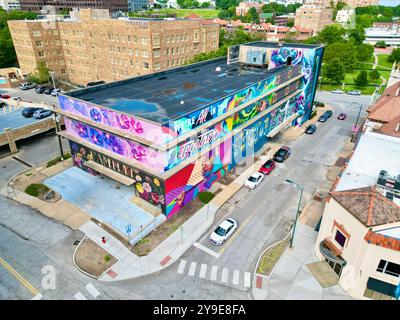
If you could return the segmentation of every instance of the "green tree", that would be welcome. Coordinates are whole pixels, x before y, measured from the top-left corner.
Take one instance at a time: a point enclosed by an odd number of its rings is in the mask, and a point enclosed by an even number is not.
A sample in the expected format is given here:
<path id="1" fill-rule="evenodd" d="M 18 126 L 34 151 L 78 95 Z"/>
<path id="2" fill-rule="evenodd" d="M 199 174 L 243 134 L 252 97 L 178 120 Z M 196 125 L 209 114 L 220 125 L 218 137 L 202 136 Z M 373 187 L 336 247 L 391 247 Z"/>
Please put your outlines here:
<path id="1" fill-rule="evenodd" d="M 378 80 L 379 80 L 379 79 L 381 75 L 379 71 L 375 69 L 374 69 L 370 71 L 369 74 L 369 79 L 375 82 Z"/>
<path id="2" fill-rule="evenodd" d="M 372 45 L 366 44 L 360 44 L 355 46 L 357 54 L 358 61 L 367 62 L 371 60 L 373 56 L 374 48 Z"/>
<path id="3" fill-rule="evenodd" d="M 328 25 L 326 26 L 319 32 L 318 37 L 319 41 L 325 44 L 331 44 L 337 42 L 342 41 L 345 34 L 345 29 L 339 25 L 334 24 L 332 25 Z"/>
<path id="4" fill-rule="evenodd" d="M 43 62 L 39 62 L 36 69 L 33 73 L 29 75 L 29 81 L 32 82 L 39 84 L 48 83 L 50 78 L 49 70 L 45 63 Z"/>
<path id="5" fill-rule="evenodd" d="M 368 76 L 367 71 L 364 70 L 360 72 L 356 78 L 354 78 L 354 83 L 358 86 L 364 86 L 368 84 L 369 80 L 368 81 Z"/>
<path id="6" fill-rule="evenodd" d="M 386 48 L 387 44 L 386 46 L 386 42 L 381 40 L 382 41 L 377 41 L 375 45 L 376 47 L 381 48 Z"/>
<path id="7" fill-rule="evenodd" d="M 356 26 L 356 28 L 355 29 L 351 29 L 348 33 L 348 36 L 354 39 L 357 44 L 362 44 L 366 37 L 365 33 L 365 29 L 361 26 Z"/>
<path id="8" fill-rule="evenodd" d="M 393 50 L 389 56 L 388 55 L 387 61 L 390 62 L 400 62 L 400 48 L 395 48 L 397 49 L 393 49 Z"/>
<path id="9" fill-rule="evenodd" d="M 326 77 L 332 81 L 337 83 L 341 83 L 344 80 L 345 76 L 345 68 L 343 64 L 338 58 L 334 58 L 325 65 L 324 69 L 324 73 Z"/>

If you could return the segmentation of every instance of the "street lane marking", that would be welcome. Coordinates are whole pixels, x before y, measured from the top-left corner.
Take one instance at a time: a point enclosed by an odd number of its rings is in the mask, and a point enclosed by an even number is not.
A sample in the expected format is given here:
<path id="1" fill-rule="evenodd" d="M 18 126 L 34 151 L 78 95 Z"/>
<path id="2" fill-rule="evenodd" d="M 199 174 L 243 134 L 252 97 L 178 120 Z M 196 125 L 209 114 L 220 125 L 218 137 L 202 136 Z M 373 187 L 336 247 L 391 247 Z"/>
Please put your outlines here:
<path id="1" fill-rule="evenodd" d="M 244 279 L 244 287 L 249 288 L 250 288 L 251 284 L 251 274 L 249 272 L 245 272 Z"/>
<path id="2" fill-rule="evenodd" d="M 222 271 L 221 282 L 227 283 L 228 281 L 228 276 L 229 272 L 228 268 L 223 268 Z"/>
<path id="3" fill-rule="evenodd" d="M 239 270 L 234 270 L 233 272 L 233 276 L 232 283 L 235 285 L 239 285 Z"/>
<path id="4" fill-rule="evenodd" d="M 100 293 L 90 282 L 86 287 L 86 288 L 93 297 L 96 298 L 99 294 L 100 296 Z"/>
<path id="5" fill-rule="evenodd" d="M 197 242 L 192 245 L 203 251 L 211 255 L 216 258 L 219 258 L 220 256 L 221 255 L 216 252 L 208 248 Z"/>
<path id="6" fill-rule="evenodd" d="M 39 291 L 34 288 L 27 280 L 14 269 L 6 262 L 1 258 L 0 259 L 0 264 L 6 269 L 22 284 L 35 296 L 40 295 Z"/>
<path id="7" fill-rule="evenodd" d="M 212 266 L 210 278 L 210 280 L 215 281 L 216 281 L 217 277 L 218 267 L 216 266 Z"/>
<path id="8" fill-rule="evenodd" d="M 206 275 L 207 268 L 207 264 L 202 264 L 201 267 L 199 277 L 204 279 Z"/>
<path id="9" fill-rule="evenodd" d="M 75 296 L 74 296 L 76 300 L 87 300 L 87 299 L 81 292 L 77 292 L 79 293 L 75 294 Z"/>
<path id="10" fill-rule="evenodd" d="M 188 274 L 190 276 L 194 276 L 196 268 L 197 263 L 195 262 L 191 262 L 190 268 Z"/>
<path id="11" fill-rule="evenodd" d="M 225 242 L 224 246 L 219 252 L 219 253 L 221 256 L 229 245 L 231 245 L 234 240 L 238 236 L 245 226 L 250 220 L 253 216 L 249 216 L 240 226 L 230 238 Z"/>
<path id="12" fill-rule="evenodd" d="M 178 273 L 181 274 L 183 273 L 186 265 L 186 260 L 184 260 L 182 259 L 179 265 L 178 269 Z"/>
<path id="13" fill-rule="evenodd" d="M 36 295 L 30 300 L 41 300 L 43 297 L 40 293 Z"/>

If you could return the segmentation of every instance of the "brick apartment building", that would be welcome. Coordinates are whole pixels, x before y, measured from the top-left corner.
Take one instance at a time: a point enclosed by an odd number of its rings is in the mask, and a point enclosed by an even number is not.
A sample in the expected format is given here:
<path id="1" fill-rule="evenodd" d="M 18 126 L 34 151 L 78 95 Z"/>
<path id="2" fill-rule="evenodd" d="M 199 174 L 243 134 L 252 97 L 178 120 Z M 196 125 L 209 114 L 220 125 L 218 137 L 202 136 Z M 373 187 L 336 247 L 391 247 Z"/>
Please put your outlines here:
<path id="1" fill-rule="evenodd" d="M 296 10 L 296 15 L 294 25 L 299 26 L 306 27 L 313 30 L 314 34 L 318 33 L 320 31 L 327 25 L 331 24 L 333 20 L 333 10 L 329 8 L 324 8 L 323 6 L 306 4 Z"/>
<path id="2" fill-rule="evenodd" d="M 48 6 L 54 6 L 57 12 L 64 10 L 71 10 L 74 8 L 84 8 L 103 9 L 107 9 L 111 12 L 119 11 L 128 12 L 128 0 L 68 0 L 64 1 L 58 0 L 21 0 L 20 2 L 21 10 L 23 11 L 40 12 L 42 8 Z"/>
<path id="3" fill-rule="evenodd" d="M 379 0 L 340 0 L 340 1 L 344 2 L 349 6 L 353 8 L 359 7 L 372 6 L 379 5 Z M 309 0 L 305 1 L 305 4 L 311 4 L 320 5 L 324 7 L 331 7 L 332 4 L 336 5 L 339 0 Z"/>
<path id="4" fill-rule="evenodd" d="M 55 28 L 49 29 L 49 21 L 45 20 L 19 21 L 8 21 L 21 70 L 25 75 L 34 71 L 40 61 L 45 62 L 50 70 L 54 71 L 57 77 L 61 77 L 75 84 L 84 85 L 92 81 L 102 80 L 108 82 L 151 73 L 171 68 L 185 64 L 197 54 L 217 50 L 219 39 L 219 26 L 211 21 L 182 19 L 136 19 L 130 18 L 110 19 L 108 10 L 94 9 L 84 9 L 71 13 L 71 18 L 53 22 Z"/>

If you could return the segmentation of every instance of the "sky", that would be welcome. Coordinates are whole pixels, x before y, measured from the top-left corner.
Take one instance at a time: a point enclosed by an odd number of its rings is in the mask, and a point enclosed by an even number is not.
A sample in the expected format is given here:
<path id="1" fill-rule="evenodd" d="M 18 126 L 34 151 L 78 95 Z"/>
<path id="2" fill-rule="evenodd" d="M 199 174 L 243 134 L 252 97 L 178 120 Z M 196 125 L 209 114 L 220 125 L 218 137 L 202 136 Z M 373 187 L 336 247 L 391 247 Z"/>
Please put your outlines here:
<path id="1" fill-rule="evenodd" d="M 380 4 L 382 5 L 389 6 L 396 6 L 400 4 L 400 0 L 380 0 Z"/>

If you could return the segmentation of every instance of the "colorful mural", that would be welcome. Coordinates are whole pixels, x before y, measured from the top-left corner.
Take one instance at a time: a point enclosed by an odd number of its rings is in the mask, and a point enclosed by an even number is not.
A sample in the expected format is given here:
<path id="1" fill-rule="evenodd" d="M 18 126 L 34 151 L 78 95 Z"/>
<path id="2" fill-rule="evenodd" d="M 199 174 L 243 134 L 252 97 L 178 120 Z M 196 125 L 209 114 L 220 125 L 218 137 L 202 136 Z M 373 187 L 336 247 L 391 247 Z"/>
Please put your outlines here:
<path id="1" fill-rule="evenodd" d="M 84 170 L 93 175 L 97 175 L 98 173 L 89 167 L 85 166 L 85 162 L 91 160 L 128 177 L 134 180 L 133 187 L 137 196 L 157 207 L 160 207 L 164 213 L 165 211 L 164 183 L 156 177 L 148 174 L 135 168 L 90 149 L 74 142 L 70 140 L 71 153 L 74 165 Z"/>
<path id="2" fill-rule="evenodd" d="M 58 98 L 60 107 L 62 110 L 111 127 L 124 133 L 129 133 L 135 136 L 140 137 L 152 142 L 158 143 L 162 143 L 174 137 L 167 138 L 167 132 L 162 132 L 161 126 L 135 118 L 135 117 L 104 108 L 96 106 L 87 102 L 77 100 L 73 98 L 69 98 L 65 96 L 59 95 Z"/>
<path id="3" fill-rule="evenodd" d="M 66 127 L 66 131 L 71 134 L 97 146 L 105 149 L 129 159 L 133 159 L 144 166 L 155 170 L 161 173 L 164 171 L 165 161 L 165 154 L 154 149 L 112 134 L 71 119 L 65 118 L 64 121 Z"/>
<path id="4" fill-rule="evenodd" d="M 203 156 L 173 175 L 165 181 L 166 203 L 166 215 L 169 218 L 179 211 L 185 205 L 196 197 L 199 192 L 209 189 L 213 183 L 226 174 L 231 164 L 231 154 L 232 144 L 230 138 L 223 143 L 211 150 Z"/>
<path id="5" fill-rule="evenodd" d="M 179 119 L 173 121 L 165 126 L 170 127 L 171 131 L 175 133 L 176 137 L 188 132 L 210 120 L 215 118 L 238 106 L 256 98 L 271 90 L 281 83 L 283 83 L 286 76 L 281 74 L 290 72 L 294 76 L 300 74 L 301 70 L 298 66 L 288 70 L 269 78 L 259 82 L 236 93 L 211 104 L 204 108 L 193 112 Z"/>

